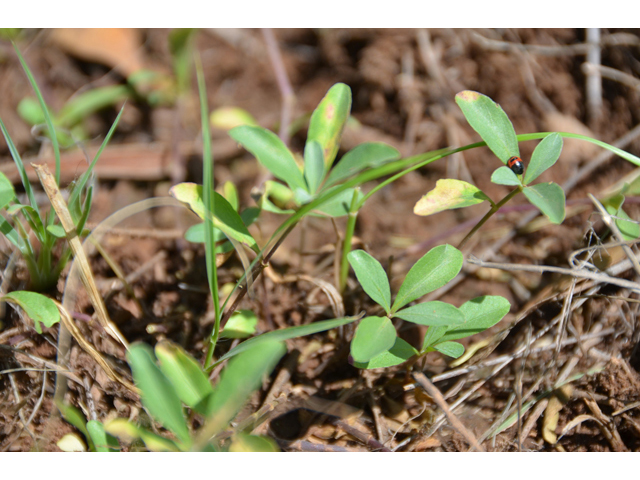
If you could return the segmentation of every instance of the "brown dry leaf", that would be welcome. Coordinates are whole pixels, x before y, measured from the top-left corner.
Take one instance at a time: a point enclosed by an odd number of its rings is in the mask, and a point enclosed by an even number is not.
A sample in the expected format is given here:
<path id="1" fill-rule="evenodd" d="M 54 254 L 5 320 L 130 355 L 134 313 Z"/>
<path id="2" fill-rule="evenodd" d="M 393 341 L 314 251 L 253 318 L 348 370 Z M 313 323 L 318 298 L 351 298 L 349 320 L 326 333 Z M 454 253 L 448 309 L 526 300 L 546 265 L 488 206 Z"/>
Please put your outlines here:
<path id="1" fill-rule="evenodd" d="M 99 28 L 95 29 L 54 29 L 51 34 L 51 41 L 70 54 L 84 60 L 103 64 L 116 70 L 124 76 L 127 77 L 144 67 L 144 62 L 142 57 L 141 36 L 138 29 L 117 28 Z"/>

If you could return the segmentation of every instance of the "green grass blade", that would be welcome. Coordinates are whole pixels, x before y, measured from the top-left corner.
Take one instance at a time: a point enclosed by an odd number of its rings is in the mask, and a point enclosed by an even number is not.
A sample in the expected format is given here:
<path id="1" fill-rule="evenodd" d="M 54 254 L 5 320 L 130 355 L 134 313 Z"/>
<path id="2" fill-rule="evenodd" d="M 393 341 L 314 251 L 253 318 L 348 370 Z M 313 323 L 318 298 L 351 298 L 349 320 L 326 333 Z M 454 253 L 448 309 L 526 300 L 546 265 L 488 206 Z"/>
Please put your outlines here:
<path id="1" fill-rule="evenodd" d="M 50 135 L 55 157 L 56 165 L 55 179 L 58 185 L 60 181 L 60 150 L 55 128 L 45 101 L 39 88 L 29 68 L 16 45 L 13 45 L 22 66 L 37 97 L 43 112 L 48 130 Z"/>

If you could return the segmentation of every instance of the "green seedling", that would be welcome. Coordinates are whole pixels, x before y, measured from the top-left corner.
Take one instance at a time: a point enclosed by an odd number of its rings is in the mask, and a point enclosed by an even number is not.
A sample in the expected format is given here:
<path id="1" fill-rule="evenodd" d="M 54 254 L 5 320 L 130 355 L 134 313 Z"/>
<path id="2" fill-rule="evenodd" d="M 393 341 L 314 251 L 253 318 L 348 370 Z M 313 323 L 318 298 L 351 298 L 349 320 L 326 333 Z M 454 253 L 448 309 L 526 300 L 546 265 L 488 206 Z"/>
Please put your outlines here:
<path id="1" fill-rule="evenodd" d="M 402 363 L 415 356 L 421 356 L 431 351 L 437 351 L 454 358 L 460 357 L 464 352 L 463 344 L 453 341 L 484 331 L 499 322 L 509 312 L 510 304 L 505 298 L 497 296 L 485 296 L 472 299 L 459 308 L 441 301 L 430 301 L 407 306 L 423 296 L 445 285 L 459 273 L 463 262 L 462 252 L 449 245 L 441 245 L 430 250 L 409 270 L 392 304 L 388 278 L 380 263 L 363 250 L 352 251 L 347 257 L 363 289 L 386 313 L 385 317 L 375 316 L 365 317 L 358 326 L 351 343 L 351 356 L 356 367 L 366 369 L 391 367 Z M 429 327 L 419 350 L 399 337 L 392 323 L 394 318 Z"/>
<path id="2" fill-rule="evenodd" d="M 4 175 L 0 174 L 0 220 L 0 231 L 18 250 L 25 262 L 29 273 L 30 289 L 38 291 L 48 290 L 56 284 L 59 276 L 70 258 L 71 251 L 66 242 L 65 234 L 52 210 L 45 214 L 38 204 L 22 160 L 1 118 L 0 127 L 20 175 L 25 192 L 26 202 L 22 203 L 18 198 L 12 184 Z M 114 132 L 123 111 L 121 111 L 88 169 L 76 182 L 69 187 L 69 209 L 78 232 L 82 232 L 90 211 L 93 189 L 89 181 L 96 163 Z M 59 320 L 59 315 L 56 305 L 50 300 L 30 292 L 12 292 L 4 298 L 11 299 L 25 309 L 34 321 L 37 331 L 41 331 L 40 323 L 50 326 Z M 40 104 L 52 143 L 56 162 L 56 183 L 60 178 L 60 151 L 53 121 L 39 89 L 21 54 L 16 47 L 16 52 Z"/>
<path id="3" fill-rule="evenodd" d="M 136 386 L 140 389 L 141 401 L 148 413 L 168 431 L 169 435 L 163 436 L 123 419 L 116 419 L 106 423 L 105 432 L 128 442 L 141 438 L 149 450 L 156 451 L 277 451 L 278 447 L 270 438 L 250 435 L 250 432 L 234 431 L 230 439 L 220 435 L 229 425 L 254 391 L 261 386 L 264 375 L 269 375 L 287 349 L 282 342 L 267 340 L 254 345 L 232 359 L 222 372 L 215 387 L 211 385 L 207 375 L 194 358 L 179 346 L 168 341 L 159 342 L 153 351 L 147 344 L 138 343 L 132 344 L 127 356 Z M 185 414 L 185 408 L 191 412 L 190 418 L 197 416 L 203 419 L 203 425 L 195 431 L 191 426 Z"/>
<path id="4" fill-rule="evenodd" d="M 66 421 L 75 427 L 84 435 L 89 451 L 94 452 L 108 452 L 119 451 L 120 447 L 116 438 L 106 432 L 102 423 L 98 421 L 94 420 L 87 421 L 83 413 L 78 409 L 68 404 L 61 402 L 56 402 L 56 405 Z"/>

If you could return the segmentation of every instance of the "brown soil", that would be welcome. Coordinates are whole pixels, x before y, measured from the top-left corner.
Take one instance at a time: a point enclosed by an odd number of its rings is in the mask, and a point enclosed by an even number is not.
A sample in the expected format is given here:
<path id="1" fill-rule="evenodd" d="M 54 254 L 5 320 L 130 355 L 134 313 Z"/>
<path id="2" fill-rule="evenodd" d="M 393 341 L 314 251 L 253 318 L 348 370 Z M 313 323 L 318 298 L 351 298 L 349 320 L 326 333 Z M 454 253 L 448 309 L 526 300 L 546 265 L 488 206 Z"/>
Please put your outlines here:
<path id="1" fill-rule="evenodd" d="M 589 132 L 593 137 L 612 144 L 640 122 L 640 91 L 605 77 L 600 115 L 588 110 L 583 71 L 585 30 L 318 30 L 290 29 L 274 31 L 295 96 L 294 120 L 311 111 L 333 83 L 344 82 L 353 89 L 353 115 L 363 127 L 345 130 L 341 153 L 364 141 L 384 141 L 398 148 L 404 156 L 479 141 L 454 102 L 455 93 L 468 88 L 489 95 L 507 111 L 518 133 L 549 131 Z M 490 451 L 638 451 L 640 447 L 640 360 L 636 294 L 617 286 L 576 283 L 565 339 L 592 335 L 554 350 L 560 315 L 573 282 L 557 275 L 472 268 L 467 264 L 460 284 L 433 297 L 458 305 L 478 295 L 504 295 L 513 305 L 506 319 L 488 332 L 463 342 L 467 347 L 483 339 L 494 339 L 459 370 L 448 365 L 448 359 L 432 352 L 412 367 L 432 378 L 460 422 Z M 470 444 L 414 381 L 409 366 L 364 372 L 349 365 L 348 348 L 353 328 L 288 341 L 289 352 L 240 416 L 248 416 L 262 406 L 268 393 L 284 395 L 256 431 L 273 436 L 284 451 L 323 450 L 467 451 Z M 112 318 L 129 342 L 172 339 L 200 360 L 213 325 L 202 251 L 179 237 L 193 219 L 186 211 L 157 208 L 118 225 L 119 230 L 105 237 L 104 247 L 126 275 L 137 274 L 131 284 L 136 302 L 120 287 L 106 261 L 95 256 L 92 266 Z M 174 102 L 154 107 L 140 99 L 127 102 L 123 119 L 96 171 L 100 181 L 91 218 L 92 226 L 122 207 L 151 196 L 166 196 L 169 186 L 184 180 L 201 182 L 198 104 L 194 88 Z M 486 213 L 484 205 L 420 218 L 412 213 L 415 202 L 445 176 L 470 180 L 496 200 L 509 191 L 489 181 L 497 161 L 487 148 L 477 148 L 410 173 L 374 195 L 359 214 L 356 234 L 371 254 L 391 269 L 395 289 L 413 263 L 435 244 L 459 242 L 472 226 L 455 227 Z M 8 307 L 0 328 L 0 451 L 58 451 L 57 440 L 75 429 L 59 417 L 53 399 L 58 326 L 37 335 L 30 320 Z M 53 111 L 59 110 L 71 96 L 90 87 L 125 84 L 125 75 L 140 66 L 172 75 L 167 30 L 117 32 L 120 43 L 102 37 L 70 44 L 56 31 L 23 31 L 18 44 Z M 584 178 L 567 195 L 573 208 L 561 226 L 551 226 L 539 219 L 516 228 L 528 205 L 521 195 L 508 205 L 514 206 L 485 225 L 464 253 L 479 255 L 498 244 L 493 262 L 567 266 L 570 254 L 608 232 L 586 198 L 588 193 L 598 194 L 632 172 L 633 164 L 613 156 Z M 293 232 L 272 259 L 273 272 L 256 282 L 254 298 L 245 298 L 240 306 L 257 313 L 261 332 L 335 317 L 324 291 L 299 274 L 334 284 L 333 249 L 345 224 L 312 217 Z M 282 101 L 262 32 L 254 30 L 200 31 L 195 39 L 205 72 L 210 109 L 226 106 L 244 107 L 262 126 L 278 131 Z M 128 418 L 138 421 L 143 412 L 137 395 L 105 374 L 94 358 L 74 342 L 71 348 L 71 373 L 66 399 L 92 419 Z M 32 94 L 9 41 L 0 41 L 0 115 L 24 159 L 46 161 L 52 155 L 16 112 L 21 99 Z M 265 172 L 221 130 L 213 130 L 216 183 L 231 180 L 240 188 L 242 206 L 252 206 L 251 190 L 265 179 Z M 602 64 L 637 78 L 640 74 L 639 32 L 602 30 Z M 603 151 L 583 142 L 567 140 L 560 161 L 541 178 L 565 184 Z M 123 349 L 91 321 L 75 320 L 84 337 L 130 380 Z M 115 105 L 85 119 L 88 151 L 98 147 L 122 105 Z M 374 307 L 353 281 L 343 297 L 347 316 Z M 265 213 L 252 232 L 262 245 L 285 218 Z M 220 285 L 233 284 L 242 274 L 242 265 L 234 256 L 220 268 Z M 533 402 L 524 415 L 490 438 L 518 402 Z M 69 152 L 64 172 L 69 181 L 82 171 L 82 156 Z M 15 177 L 7 146 L 0 140 L 0 170 Z M 24 288 L 25 268 L 18 264 L 5 291 Z M 417 346 L 424 331 L 402 325 L 401 336 Z M 300 152 L 306 135 L 304 128 L 291 138 L 291 147 Z M 626 211 L 633 219 L 640 213 L 635 198 L 627 198 Z M 640 156 L 640 142 L 636 138 L 621 148 Z M 528 159 L 536 142 L 521 143 L 522 158 Z M 92 314 L 87 299 L 80 298 L 76 311 Z M 553 405 L 559 405 L 557 425 L 548 426 Z M 10 250 L 4 241 L 2 265 L 8 264 Z M 276 281 L 284 274 L 297 276 L 293 282 Z M 64 277 L 53 296 L 61 299 Z M 227 350 L 231 342 L 222 342 L 217 355 Z M 513 237 L 503 245 L 496 243 L 512 233 Z M 532 343 L 551 324 L 539 343 Z M 634 279 L 630 269 L 620 275 Z M 563 378 L 569 387 L 556 388 Z"/>

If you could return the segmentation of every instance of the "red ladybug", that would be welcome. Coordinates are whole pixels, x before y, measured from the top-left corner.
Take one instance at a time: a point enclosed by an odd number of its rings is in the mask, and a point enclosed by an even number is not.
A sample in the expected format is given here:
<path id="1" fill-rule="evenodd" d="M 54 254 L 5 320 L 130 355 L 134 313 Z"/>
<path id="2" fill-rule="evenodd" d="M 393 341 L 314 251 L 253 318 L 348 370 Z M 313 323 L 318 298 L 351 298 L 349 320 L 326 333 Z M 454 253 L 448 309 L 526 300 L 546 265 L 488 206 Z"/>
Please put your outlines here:
<path id="1" fill-rule="evenodd" d="M 507 166 L 517 175 L 522 175 L 524 172 L 524 164 L 521 158 L 516 156 L 513 156 L 508 159 Z"/>

